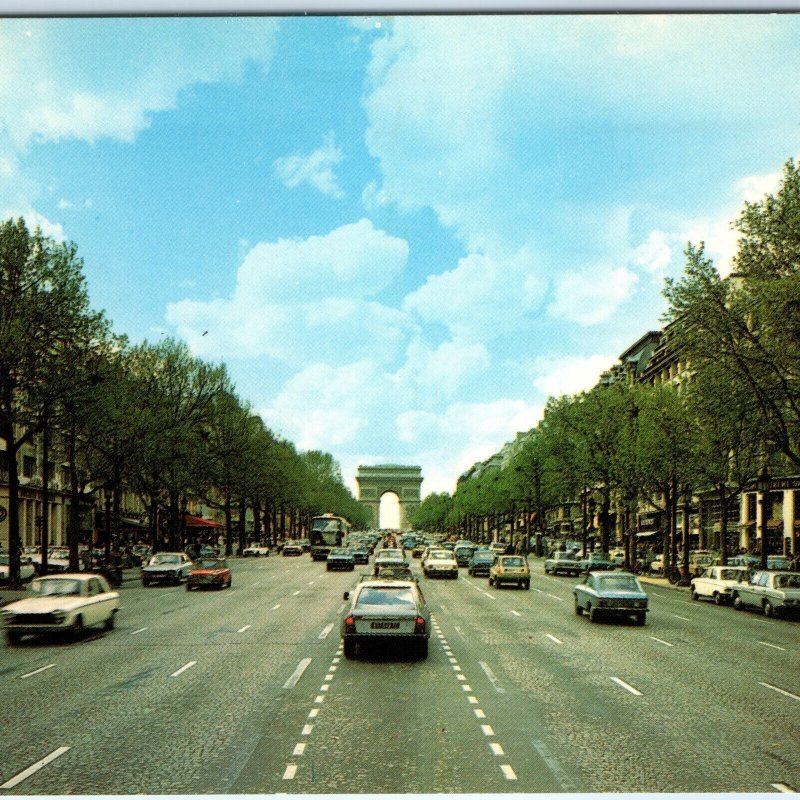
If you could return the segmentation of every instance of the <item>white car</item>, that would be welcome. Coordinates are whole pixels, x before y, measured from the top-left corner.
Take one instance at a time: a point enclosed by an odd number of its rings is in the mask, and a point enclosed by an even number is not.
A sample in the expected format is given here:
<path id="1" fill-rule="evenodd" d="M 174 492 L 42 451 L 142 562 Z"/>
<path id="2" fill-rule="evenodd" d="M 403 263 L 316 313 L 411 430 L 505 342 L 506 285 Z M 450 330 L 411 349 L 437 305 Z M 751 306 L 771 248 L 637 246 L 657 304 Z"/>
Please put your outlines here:
<path id="1" fill-rule="evenodd" d="M 753 574 L 749 581 L 742 581 L 733 591 L 733 601 L 734 607 L 740 610 L 749 607 L 762 610 L 766 617 L 776 617 L 786 613 L 800 614 L 800 572 L 781 572 L 759 571 Z"/>
<path id="2" fill-rule="evenodd" d="M 403 565 L 408 566 L 408 562 L 402 549 L 398 548 L 384 548 L 377 551 L 374 560 L 374 575 L 377 576 L 381 567 Z"/>
<path id="3" fill-rule="evenodd" d="M 185 552 L 161 552 L 152 556 L 148 564 L 142 568 L 141 573 L 142 585 L 146 586 L 154 582 L 171 582 L 179 584 L 186 579 L 193 566 L 193 562 Z"/>
<path id="4" fill-rule="evenodd" d="M 119 593 L 111 590 L 104 576 L 88 573 L 68 573 L 34 579 L 30 586 L 31 596 L 11 603 L 0 611 L 6 631 L 7 642 L 11 645 L 17 644 L 23 635 L 67 631 L 77 639 L 85 628 L 101 625 L 107 630 L 113 629 L 115 615 L 119 607 Z"/>
<path id="5" fill-rule="evenodd" d="M 427 553 L 422 562 L 422 569 L 426 577 L 443 576 L 454 578 L 458 578 L 459 570 L 456 559 L 452 551 L 441 549 L 431 549 Z"/>
<path id="6" fill-rule="evenodd" d="M 29 559 L 23 556 L 20 565 L 20 577 L 23 582 L 31 580 L 35 576 L 36 572 L 34 565 Z M 8 583 L 10 576 L 10 560 L 8 554 L 0 554 L 0 584 Z"/>
<path id="7" fill-rule="evenodd" d="M 262 556 L 266 557 L 270 555 L 270 550 L 269 546 L 264 546 L 255 544 L 251 544 L 243 549 L 242 554 L 243 557 L 253 556 L 256 557 Z"/>
<path id="8" fill-rule="evenodd" d="M 732 590 L 741 583 L 749 571 L 745 566 L 711 566 L 706 568 L 700 576 L 692 578 L 690 591 L 693 600 L 697 600 L 702 597 L 711 598 L 718 605 L 732 602 Z"/>

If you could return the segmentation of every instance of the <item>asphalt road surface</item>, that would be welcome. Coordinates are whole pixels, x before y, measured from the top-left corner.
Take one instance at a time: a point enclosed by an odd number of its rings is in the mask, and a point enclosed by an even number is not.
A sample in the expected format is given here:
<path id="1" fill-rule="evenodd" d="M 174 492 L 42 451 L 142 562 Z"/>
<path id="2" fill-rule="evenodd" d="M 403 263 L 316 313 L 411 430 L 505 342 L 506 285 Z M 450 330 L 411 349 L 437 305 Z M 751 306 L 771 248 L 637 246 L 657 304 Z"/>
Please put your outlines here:
<path id="1" fill-rule="evenodd" d="M 323 563 L 271 556 L 265 559 L 232 559 L 232 589 L 188 593 L 184 588 L 124 584 L 116 630 L 89 634 L 79 643 L 42 638 L 0 649 L 2 699 L 0 794 L 410 793 L 589 792 L 781 792 L 800 788 L 800 623 L 691 601 L 686 591 L 649 586 L 651 612 L 645 627 L 623 622 L 591 623 L 573 612 L 572 578 L 544 576 L 541 561 L 532 560 L 531 591 L 489 589 L 486 578 L 419 579 L 436 621 L 428 660 L 417 661 L 401 650 L 371 650 L 352 662 L 343 657 L 339 632 L 342 596 L 370 566 L 351 572 L 326 572 Z"/>

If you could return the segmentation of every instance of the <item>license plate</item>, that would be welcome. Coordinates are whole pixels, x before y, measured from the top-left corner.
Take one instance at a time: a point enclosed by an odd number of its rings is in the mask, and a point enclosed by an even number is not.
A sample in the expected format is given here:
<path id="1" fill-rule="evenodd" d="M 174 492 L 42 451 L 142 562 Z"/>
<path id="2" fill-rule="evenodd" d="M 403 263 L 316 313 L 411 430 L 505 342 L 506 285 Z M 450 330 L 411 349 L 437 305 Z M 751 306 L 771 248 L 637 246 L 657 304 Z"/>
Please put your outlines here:
<path id="1" fill-rule="evenodd" d="M 400 623 L 398 622 L 371 622 L 371 629 L 399 629 Z"/>

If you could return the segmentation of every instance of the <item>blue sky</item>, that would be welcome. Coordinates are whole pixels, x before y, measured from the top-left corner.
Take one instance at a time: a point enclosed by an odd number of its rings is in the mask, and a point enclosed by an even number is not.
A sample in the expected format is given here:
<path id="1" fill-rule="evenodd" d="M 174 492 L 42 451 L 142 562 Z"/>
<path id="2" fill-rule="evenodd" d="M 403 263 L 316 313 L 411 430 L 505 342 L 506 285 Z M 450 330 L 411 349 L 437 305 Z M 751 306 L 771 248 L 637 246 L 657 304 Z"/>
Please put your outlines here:
<path id="1" fill-rule="evenodd" d="M 538 422 L 548 396 L 588 389 L 628 345 L 661 322 L 663 278 L 681 274 L 685 242 L 703 240 L 724 273 L 736 246 L 730 224 L 744 203 L 775 189 L 783 162 L 800 154 L 800 20 L 796 15 L 707 15 L 0 19 L 0 211 L 79 244 L 93 302 L 133 341 L 177 335 L 204 359 L 225 361 L 238 390 L 274 431 L 300 446 L 332 452 L 353 490 L 356 466 L 388 462 L 421 465 L 424 491 L 452 491 L 459 474 Z"/>

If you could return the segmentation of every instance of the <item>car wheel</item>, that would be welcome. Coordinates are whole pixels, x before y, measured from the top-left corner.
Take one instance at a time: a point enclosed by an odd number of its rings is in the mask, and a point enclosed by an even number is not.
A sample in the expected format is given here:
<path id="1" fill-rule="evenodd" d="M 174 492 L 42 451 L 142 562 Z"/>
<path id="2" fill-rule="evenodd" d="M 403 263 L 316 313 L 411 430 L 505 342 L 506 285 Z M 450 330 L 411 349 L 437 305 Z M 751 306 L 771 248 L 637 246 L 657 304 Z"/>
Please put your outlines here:
<path id="1" fill-rule="evenodd" d="M 488 582 L 488 584 L 490 588 L 493 587 L 494 583 L 492 577 L 489 577 Z"/>
<path id="2" fill-rule="evenodd" d="M 150 583 L 151 582 L 147 579 L 142 578 L 142 583 L 144 587 L 148 587 Z"/>
<path id="3" fill-rule="evenodd" d="M 587 604 L 587 609 L 590 622 L 597 622 L 598 616 L 596 610 L 591 604 Z"/>
<path id="4" fill-rule="evenodd" d="M 186 587 L 187 592 L 191 591 L 193 587 L 192 586 L 192 585 L 187 582 Z"/>
<path id="5" fill-rule="evenodd" d="M 6 635 L 7 644 L 11 646 L 18 644 L 21 638 L 21 633 L 17 631 L 7 630 Z"/>
<path id="6" fill-rule="evenodd" d="M 773 618 L 777 616 L 777 611 L 773 605 L 771 604 L 769 600 L 765 600 L 763 605 L 763 609 L 765 617 Z"/>
<path id="7" fill-rule="evenodd" d="M 643 612 L 637 612 L 634 617 L 636 624 L 641 626 L 645 625 L 646 618 L 646 614 Z"/>
<path id="8" fill-rule="evenodd" d="M 111 615 L 105 620 L 104 627 L 105 631 L 110 631 L 114 629 L 115 621 L 115 612 L 112 611 Z"/>
<path id="9" fill-rule="evenodd" d="M 576 599 L 575 602 L 575 614 L 579 616 L 583 616 L 583 609 Z"/>
<path id="10" fill-rule="evenodd" d="M 428 658 L 429 648 L 429 643 L 427 639 L 418 644 L 418 657 L 423 660 Z"/>
<path id="11" fill-rule="evenodd" d="M 344 645 L 344 652 L 345 658 L 350 659 L 354 659 L 355 657 L 356 643 L 349 640 L 345 640 Z"/>
<path id="12" fill-rule="evenodd" d="M 717 606 L 723 605 L 723 596 L 720 592 L 715 592 L 713 596 L 714 602 Z"/>
<path id="13" fill-rule="evenodd" d="M 525 590 L 529 590 L 530 588 L 530 583 L 531 582 L 527 581 L 523 584 Z"/>
<path id="14" fill-rule="evenodd" d="M 699 595 L 693 586 L 692 588 L 691 586 L 691 598 L 694 602 L 699 600 Z"/>
<path id="15" fill-rule="evenodd" d="M 80 639 L 83 633 L 83 622 L 82 618 L 79 614 L 74 621 L 71 627 L 71 637 L 74 641 Z"/>
<path id="16" fill-rule="evenodd" d="M 228 579 L 227 584 L 227 588 L 231 588 L 232 584 L 232 577 L 231 575 Z"/>
<path id="17" fill-rule="evenodd" d="M 738 610 L 744 610 L 744 605 L 739 595 L 734 593 L 733 600 L 733 607 Z"/>

